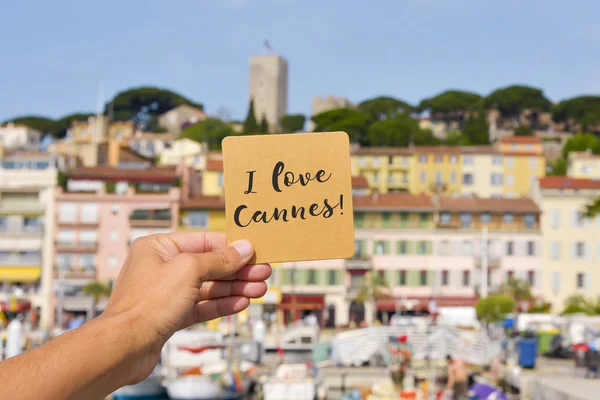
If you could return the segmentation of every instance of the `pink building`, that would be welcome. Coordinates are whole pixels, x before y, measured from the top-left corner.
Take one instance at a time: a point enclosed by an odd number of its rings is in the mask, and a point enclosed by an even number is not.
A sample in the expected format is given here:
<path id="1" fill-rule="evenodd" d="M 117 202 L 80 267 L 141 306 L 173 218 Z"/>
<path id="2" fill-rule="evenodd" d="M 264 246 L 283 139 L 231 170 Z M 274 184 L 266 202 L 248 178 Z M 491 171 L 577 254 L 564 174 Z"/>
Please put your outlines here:
<path id="1" fill-rule="evenodd" d="M 55 266 L 54 277 L 58 279 L 64 290 L 63 309 L 68 312 L 88 313 L 92 305 L 92 300 L 80 291 L 91 279 L 111 283 L 116 279 L 132 242 L 139 237 L 155 233 L 169 232 L 177 229 L 180 195 L 179 180 L 175 167 L 122 168 L 118 167 L 93 167 L 77 169 L 70 173 L 65 189 L 58 188 L 56 195 L 56 225 L 54 253 Z"/>

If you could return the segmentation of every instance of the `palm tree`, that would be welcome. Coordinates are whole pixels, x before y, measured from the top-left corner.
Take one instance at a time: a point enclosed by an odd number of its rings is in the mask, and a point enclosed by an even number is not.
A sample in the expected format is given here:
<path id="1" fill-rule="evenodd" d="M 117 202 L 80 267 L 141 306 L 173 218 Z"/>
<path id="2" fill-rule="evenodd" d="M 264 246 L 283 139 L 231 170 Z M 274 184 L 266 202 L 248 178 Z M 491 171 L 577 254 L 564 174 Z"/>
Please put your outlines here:
<path id="1" fill-rule="evenodd" d="M 389 286 L 384 276 L 371 270 L 364 275 L 362 285 L 359 290 L 356 299 L 357 303 L 367 304 L 371 305 L 374 315 L 373 319 L 375 322 L 377 313 L 375 301 L 379 298 L 389 295 Z"/>
<path id="2" fill-rule="evenodd" d="M 83 293 L 87 295 L 92 297 L 93 301 L 92 318 L 96 317 L 96 312 L 97 306 L 99 302 L 102 298 L 109 297 L 112 291 L 111 287 L 107 284 L 103 282 L 97 281 L 91 281 L 82 288 Z"/>

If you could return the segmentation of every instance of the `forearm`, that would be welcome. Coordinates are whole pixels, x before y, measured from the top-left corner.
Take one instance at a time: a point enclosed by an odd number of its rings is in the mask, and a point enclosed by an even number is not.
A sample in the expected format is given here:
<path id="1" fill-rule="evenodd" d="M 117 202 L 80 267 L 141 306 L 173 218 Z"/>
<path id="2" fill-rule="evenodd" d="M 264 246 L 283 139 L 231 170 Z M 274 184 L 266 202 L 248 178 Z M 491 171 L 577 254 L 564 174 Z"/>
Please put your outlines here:
<path id="1" fill-rule="evenodd" d="M 109 317 L 101 316 L 72 331 L 66 333 L 52 340 L 45 345 L 0 363 L 0 376 L 11 378 L 4 379 L 0 388 L 0 398 L 23 399 L 89 399 L 102 398 L 126 383 L 126 374 L 130 361 L 138 350 L 129 339 L 130 335 L 123 329 L 128 329 L 128 318 L 124 315 L 115 315 Z"/>

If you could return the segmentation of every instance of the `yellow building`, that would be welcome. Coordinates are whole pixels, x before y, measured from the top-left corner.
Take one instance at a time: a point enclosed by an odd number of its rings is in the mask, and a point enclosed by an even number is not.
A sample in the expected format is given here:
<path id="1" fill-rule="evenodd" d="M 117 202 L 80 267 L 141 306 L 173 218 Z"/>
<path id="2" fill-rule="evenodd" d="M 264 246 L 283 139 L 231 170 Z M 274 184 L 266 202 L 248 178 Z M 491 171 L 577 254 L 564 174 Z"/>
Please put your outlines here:
<path id="1" fill-rule="evenodd" d="M 461 161 L 461 147 L 432 146 L 414 147 L 414 163 L 410 174 L 409 185 L 409 191 L 414 194 L 425 193 L 431 193 L 437 190 L 447 194 L 460 194 L 462 190 Z"/>
<path id="2" fill-rule="evenodd" d="M 539 155 L 543 154 L 543 142 L 540 138 L 532 136 L 507 136 L 499 139 L 496 145 L 497 150 L 502 153 L 516 153 L 539 154 Z"/>
<path id="3" fill-rule="evenodd" d="M 387 147 L 373 147 L 369 148 L 359 148 L 352 152 L 351 157 L 351 172 L 353 176 L 362 176 L 366 178 L 369 184 L 370 189 L 379 193 L 385 193 L 409 190 L 409 177 L 414 161 L 413 153 L 409 148 Z"/>
<path id="4" fill-rule="evenodd" d="M 220 196 L 224 194 L 223 171 L 223 163 L 222 159 L 210 158 L 206 160 L 206 167 L 204 171 L 202 171 L 202 193 L 207 196 Z"/>
<path id="5" fill-rule="evenodd" d="M 596 179 L 600 178 L 600 156 L 586 152 L 570 152 L 568 159 L 568 165 L 567 176 L 575 178 L 581 178 Z"/>

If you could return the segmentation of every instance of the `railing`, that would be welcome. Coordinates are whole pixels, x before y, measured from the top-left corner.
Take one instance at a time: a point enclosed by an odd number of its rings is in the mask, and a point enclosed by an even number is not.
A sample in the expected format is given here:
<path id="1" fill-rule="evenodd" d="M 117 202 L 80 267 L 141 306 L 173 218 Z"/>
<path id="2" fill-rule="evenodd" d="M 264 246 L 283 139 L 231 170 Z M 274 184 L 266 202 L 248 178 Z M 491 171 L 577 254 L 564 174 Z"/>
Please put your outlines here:
<path id="1" fill-rule="evenodd" d="M 0 257 L 0 265 L 5 265 L 26 266 L 36 266 L 41 265 L 41 255 L 29 256 L 9 255 Z"/>
<path id="2" fill-rule="evenodd" d="M 0 226 L 0 234 L 16 234 L 14 235 L 23 234 L 29 234 L 42 233 L 43 231 L 43 226 L 41 225 L 35 225 L 33 226 L 22 226 L 18 228 L 10 228 L 7 226 Z"/>
<path id="3" fill-rule="evenodd" d="M 130 225 L 133 227 L 146 227 L 150 226 L 161 227 L 167 227 L 171 226 L 172 214 L 170 208 L 165 210 L 134 210 L 130 217 Z"/>
<path id="4" fill-rule="evenodd" d="M 354 256 L 346 261 L 346 268 L 355 269 L 368 269 L 371 263 L 371 258 L 369 255 L 365 254 L 355 254 Z"/>
<path id="5" fill-rule="evenodd" d="M 78 267 L 62 268 L 56 265 L 54 272 L 54 277 L 57 278 L 63 277 L 64 278 L 89 278 L 91 279 L 95 277 L 95 266 L 88 267 L 84 267 L 76 268 Z"/>

